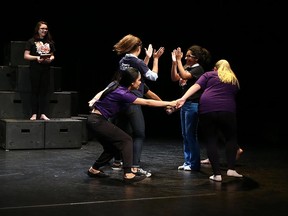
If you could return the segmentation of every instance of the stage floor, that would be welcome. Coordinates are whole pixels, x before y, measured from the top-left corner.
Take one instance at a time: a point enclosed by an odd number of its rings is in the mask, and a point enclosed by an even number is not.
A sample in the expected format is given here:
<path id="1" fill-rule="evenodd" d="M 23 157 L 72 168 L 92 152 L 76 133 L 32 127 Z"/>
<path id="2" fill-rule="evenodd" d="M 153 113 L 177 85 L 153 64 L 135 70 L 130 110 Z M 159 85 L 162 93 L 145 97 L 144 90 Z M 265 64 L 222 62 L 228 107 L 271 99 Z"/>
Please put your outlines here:
<path id="1" fill-rule="evenodd" d="M 140 182 L 131 185 L 123 184 L 122 179 L 123 171 L 114 171 L 108 165 L 104 170 L 111 177 L 103 179 L 94 179 L 87 176 L 87 171 L 101 151 L 101 147 L 97 141 L 91 141 L 83 145 L 81 149 L 53 149 L 31 150 L 0 150 L 0 216 L 17 215 L 41 216 L 62 215 L 104 216 L 111 215 L 122 216 L 173 215 L 180 216 L 235 215 L 262 215 L 286 215 L 288 201 L 287 146 L 265 146 L 249 144 L 243 147 L 244 152 L 237 162 L 236 170 L 245 176 L 241 179 L 226 176 L 226 169 L 223 149 L 219 150 L 223 159 L 223 179 L 222 183 L 210 181 L 208 177 L 212 174 L 210 165 L 201 166 L 201 172 L 178 171 L 177 167 L 183 163 L 182 139 L 177 140 L 157 139 L 146 140 L 143 150 L 142 161 L 143 168 L 152 172 L 152 176 Z M 201 149 L 202 158 L 205 158 L 205 150 Z"/>

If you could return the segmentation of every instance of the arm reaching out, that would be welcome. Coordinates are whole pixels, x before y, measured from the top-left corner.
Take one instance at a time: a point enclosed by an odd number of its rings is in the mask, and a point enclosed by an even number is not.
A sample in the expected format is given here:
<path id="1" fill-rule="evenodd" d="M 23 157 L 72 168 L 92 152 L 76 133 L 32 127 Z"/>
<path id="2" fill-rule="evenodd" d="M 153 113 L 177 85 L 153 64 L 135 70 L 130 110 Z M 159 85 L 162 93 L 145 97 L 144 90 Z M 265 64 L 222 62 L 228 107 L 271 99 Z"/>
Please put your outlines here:
<path id="1" fill-rule="evenodd" d="M 138 98 L 132 103 L 134 104 L 150 106 L 157 107 L 162 107 L 171 106 L 175 107 L 177 103 L 177 101 L 176 100 L 172 101 L 168 101 L 156 100 L 150 99 Z"/>
<path id="2" fill-rule="evenodd" d="M 187 99 L 189 97 L 195 93 L 202 88 L 201 87 L 199 84 L 195 83 L 195 84 L 191 86 L 181 98 L 177 100 L 177 104 L 176 107 L 177 109 L 181 108 Z"/>

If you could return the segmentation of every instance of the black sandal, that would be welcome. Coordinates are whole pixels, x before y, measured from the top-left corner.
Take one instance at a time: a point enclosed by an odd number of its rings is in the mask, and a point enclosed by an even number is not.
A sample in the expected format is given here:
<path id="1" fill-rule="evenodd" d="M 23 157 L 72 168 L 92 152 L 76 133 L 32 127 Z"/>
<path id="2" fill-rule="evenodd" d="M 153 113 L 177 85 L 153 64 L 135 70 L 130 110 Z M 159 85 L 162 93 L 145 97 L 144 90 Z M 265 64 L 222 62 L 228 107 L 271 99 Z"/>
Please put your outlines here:
<path id="1" fill-rule="evenodd" d="M 88 176 L 95 178 L 101 178 L 110 177 L 102 171 L 99 171 L 101 172 L 94 174 L 96 173 L 93 173 L 88 170 L 87 172 Z"/>
<path id="2" fill-rule="evenodd" d="M 147 177 L 145 175 L 141 175 L 141 176 L 136 175 L 132 178 L 125 178 L 124 176 L 124 182 L 127 183 L 132 183 L 141 181 L 145 179 Z"/>

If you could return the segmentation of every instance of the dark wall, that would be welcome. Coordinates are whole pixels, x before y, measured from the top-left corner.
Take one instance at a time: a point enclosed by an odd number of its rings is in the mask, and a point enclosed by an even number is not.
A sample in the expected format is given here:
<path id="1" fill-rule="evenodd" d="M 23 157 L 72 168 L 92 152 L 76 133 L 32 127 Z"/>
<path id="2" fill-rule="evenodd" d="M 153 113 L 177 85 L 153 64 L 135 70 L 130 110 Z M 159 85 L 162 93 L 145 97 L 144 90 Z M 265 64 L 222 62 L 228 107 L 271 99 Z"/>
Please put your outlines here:
<path id="1" fill-rule="evenodd" d="M 119 56 L 112 52 L 113 45 L 122 37 L 129 33 L 135 34 L 141 38 L 145 47 L 151 42 L 155 48 L 165 46 L 165 52 L 159 63 L 159 79 L 155 82 L 148 82 L 149 86 L 163 99 L 171 100 L 179 97 L 177 84 L 170 81 L 171 51 L 175 48 L 180 47 L 185 51 L 191 44 L 198 44 L 207 48 L 212 54 L 212 63 L 222 58 L 227 59 L 240 80 L 241 90 L 238 101 L 239 115 L 239 139 L 246 144 L 265 143 L 279 143 L 280 138 L 283 134 L 277 125 L 283 120 L 284 106 L 280 104 L 281 94 L 284 90 L 283 79 L 276 79 L 275 75 L 279 73 L 278 68 L 281 63 L 279 49 L 284 43 L 284 37 L 281 23 L 285 22 L 280 11 L 282 7 L 275 2 L 265 1 L 258 4 L 254 3 L 223 1 L 210 1 L 179 1 L 175 4 L 166 3 L 156 7 L 150 3 L 144 2 L 106 3 L 96 6 L 91 1 L 87 3 L 71 3 L 64 6 L 58 1 L 50 1 L 46 4 L 36 1 L 18 3 L 8 2 L 7 11 L 11 11 L 9 16 L 1 14 L 1 22 L 0 49 L 4 50 L 5 45 L 14 40 L 24 41 L 31 37 L 37 21 L 44 20 L 48 22 L 50 31 L 56 43 L 56 59 L 53 65 L 62 67 L 62 90 L 79 91 L 79 113 L 88 113 L 87 101 L 97 92 L 105 87 L 110 80 L 118 65 Z M 144 111 L 147 125 L 147 136 L 163 136 L 180 137 L 180 122 L 178 112 L 168 117 L 162 108 L 145 107 Z M 0 65 L 4 63 L 4 51 L 0 55 Z M 143 49 L 141 58 L 145 54 Z"/>

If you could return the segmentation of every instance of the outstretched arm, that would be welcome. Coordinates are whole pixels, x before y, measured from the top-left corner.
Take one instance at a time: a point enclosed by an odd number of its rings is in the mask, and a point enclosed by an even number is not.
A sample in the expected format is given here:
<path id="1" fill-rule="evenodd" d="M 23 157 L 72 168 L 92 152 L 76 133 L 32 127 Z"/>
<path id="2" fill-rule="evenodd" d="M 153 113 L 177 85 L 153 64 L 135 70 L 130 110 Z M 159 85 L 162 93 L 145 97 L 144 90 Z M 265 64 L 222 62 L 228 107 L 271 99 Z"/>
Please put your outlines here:
<path id="1" fill-rule="evenodd" d="M 177 109 L 183 106 L 183 105 L 187 99 L 189 97 L 195 93 L 202 88 L 201 87 L 199 84 L 196 83 L 190 87 L 181 98 L 177 100 L 177 105 L 176 107 Z"/>
<path id="2" fill-rule="evenodd" d="M 149 106 L 158 107 L 162 107 L 171 106 L 175 107 L 177 103 L 176 100 L 172 101 L 162 101 L 150 99 L 138 98 L 132 103 L 135 104 Z"/>

